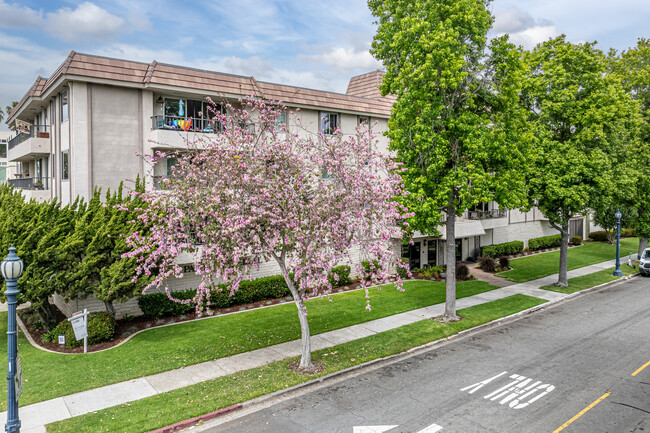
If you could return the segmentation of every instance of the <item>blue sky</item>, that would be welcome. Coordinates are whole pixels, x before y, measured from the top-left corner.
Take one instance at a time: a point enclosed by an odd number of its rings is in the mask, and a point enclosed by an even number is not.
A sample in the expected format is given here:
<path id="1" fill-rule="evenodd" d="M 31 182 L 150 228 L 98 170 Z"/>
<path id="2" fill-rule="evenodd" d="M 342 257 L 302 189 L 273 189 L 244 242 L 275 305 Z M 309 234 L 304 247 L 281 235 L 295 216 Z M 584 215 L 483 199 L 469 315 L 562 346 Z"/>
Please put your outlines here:
<path id="1" fill-rule="evenodd" d="M 282 0 L 197 0 L 190 2 L 127 0 L 97 1 L 49 1 L 25 0 L 18 2 L 0 0 L 0 108 L 22 97 L 38 75 L 49 76 L 73 49 L 80 52 L 147 62 L 156 61 L 252 76 L 259 80 L 344 92 L 350 77 L 382 67 L 368 52 L 375 28 L 365 0 Z M 509 33 L 515 43 L 531 48 L 537 43 L 564 32 L 572 42 L 597 40 L 601 49 L 615 48 L 622 50 L 634 45 L 638 37 L 650 37 L 650 2 L 646 0 L 493 0 L 491 8 L 496 18 L 493 34 Z M 0 129 L 7 130 L 3 122 Z"/>

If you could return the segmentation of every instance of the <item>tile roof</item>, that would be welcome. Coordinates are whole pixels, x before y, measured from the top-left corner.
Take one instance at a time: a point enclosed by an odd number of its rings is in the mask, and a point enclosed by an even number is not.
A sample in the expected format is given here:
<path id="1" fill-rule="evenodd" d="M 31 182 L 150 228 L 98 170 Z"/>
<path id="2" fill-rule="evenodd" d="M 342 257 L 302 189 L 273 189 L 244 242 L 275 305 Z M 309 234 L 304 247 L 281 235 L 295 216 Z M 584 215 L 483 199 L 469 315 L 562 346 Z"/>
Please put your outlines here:
<path id="1" fill-rule="evenodd" d="M 357 76 L 351 78 L 347 90 L 345 94 L 369 98 L 379 99 L 389 103 L 391 107 L 397 98 L 393 95 L 389 95 L 382 97 L 379 87 L 381 85 L 384 73 L 385 72 L 378 70 Z"/>
<path id="2" fill-rule="evenodd" d="M 231 96 L 245 96 L 256 95 L 269 100 L 282 101 L 287 105 L 310 106 L 322 108 L 366 113 L 389 117 L 394 98 L 383 98 L 376 87 L 381 81 L 381 72 L 378 71 L 352 78 L 346 94 L 304 88 L 258 81 L 252 76 L 241 76 L 160 63 L 154 61 L 150 64 L 83 54 L 72 52 L 50 78 L 44 80 L 40 77 L 19 103 L 18 109 L 31 97 L 38 97 L 62 76 L 73 79 L 102 79 L 127 83 L 144 87 L 171 86 L 181 88 L 194 89 Z M 7 123 L 13 119 L 10 115 Z"/>

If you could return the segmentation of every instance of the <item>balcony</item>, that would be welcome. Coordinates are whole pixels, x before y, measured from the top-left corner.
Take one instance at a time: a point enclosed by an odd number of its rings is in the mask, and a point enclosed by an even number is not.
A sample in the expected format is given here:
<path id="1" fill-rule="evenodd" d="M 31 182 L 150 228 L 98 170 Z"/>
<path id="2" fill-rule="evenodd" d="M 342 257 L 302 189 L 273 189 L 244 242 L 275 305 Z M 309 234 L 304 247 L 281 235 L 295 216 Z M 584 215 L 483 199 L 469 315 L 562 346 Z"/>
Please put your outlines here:
<path id="1" fill-rule="evenodd" d="M 49 178 L 45 177 L 38 177 L 36 178 L 25 178 L 9 179 L 7 182 L 15 188 L 25 190 L 49 190 Z"/>
<path id="2" fill-rule="evenodd" d="M 153 149 L 183 149 L 187 147 L 187 141 L 190 140 L 194 141 L 222 131 L 223 127 L 221 123 L 213 120 L 202 118 L 188 118 L 172 116 L 165 116 L 159 115 L 152 117 L 152 130 L 149 134 L 148 140 L 151 144 Z M 197 143 L 199 147 L 202 145 Z"/>
<path id="3" fill-rule="evenodd" d="M 467 211 L 467 215 L 466 219 L 473 220 L 482 220 L 500 218 L 507 218 L 507 209 L 493 209 L 495 210 L 481 211 Z"/>
<path id="4" fill-rule="evenodd" d="M 34 199 L 38 202 L 42 202 L 50 200 L 52 196 L 49 186 L 49 178 L 45 177 L 40 178 L 25 178 L 11 179 L 6 181 L 16 189 L 20 189 L 26 200 Z"/>
<path id="5" fill-rule="evenodd" d="M 49 125 L 32 125 L 27 132 L 19 132 L 17 136 L 11 139 L 8 144 L 8 152 L 7 157 L 9 162 L 20 161 L 28 161 L 32 160 L 37 156 L 42 156 L 49 155 L 51 150 L 50 139 Z"/>
<path id="6" fill-rule="evenodd" d="M 481 224 L 484 230 L 497 228 L 500 227 L 506 227 L 508 224 L 508 213 L 507 209 L 493 209 L 495 210 L 479 211 L 474 211 L 468 210 L 466 218 L 469 220 L 480 221 Z"/>

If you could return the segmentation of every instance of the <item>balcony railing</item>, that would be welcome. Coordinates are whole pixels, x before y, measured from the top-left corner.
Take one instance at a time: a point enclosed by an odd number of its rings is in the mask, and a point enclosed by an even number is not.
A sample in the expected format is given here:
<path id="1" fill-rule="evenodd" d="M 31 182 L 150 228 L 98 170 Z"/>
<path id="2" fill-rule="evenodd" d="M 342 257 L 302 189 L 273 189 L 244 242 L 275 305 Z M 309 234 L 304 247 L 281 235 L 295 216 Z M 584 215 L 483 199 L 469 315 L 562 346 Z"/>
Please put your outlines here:
<path id="1" fill-rule="evenodd" d="M 17 189 L 30 190 L 49 190 L 49 178 L 45 177 L 41 177 L 39 178 L 27 178 L 9 179 L 8 183 Z"/>
<path id="2" fill-rule="evenodd" d="M 481 211 L 467 211 L 467 219 L 472 220 L 480 220 L 501 218 L 505 218 L 507 215 L 507 209 L 493 209 L 495 210 Z"/>
<path id="3" fill-rule="evenodd" d="M 219 122 L 215 120 L 203 118 L 189 118 L 174 116 L 166 116 L 158 115 L 152 117 L 152 130 L 163 130 L 186 131 L 209 133 L 221 132 L 223 129 L 223 125 Z"/>
<path id="4" fill-rule="evenodd" d="M 11 139 L 8 144 L 8 149 L 12 149 L 25 141 L 30 138 L 36 137 L 39 138 L 50 138 L 49 129 L 50 131 L 49 125 L 31 125 L 28 131 L 23 131 L 19 132 L 17 136 Z"/>

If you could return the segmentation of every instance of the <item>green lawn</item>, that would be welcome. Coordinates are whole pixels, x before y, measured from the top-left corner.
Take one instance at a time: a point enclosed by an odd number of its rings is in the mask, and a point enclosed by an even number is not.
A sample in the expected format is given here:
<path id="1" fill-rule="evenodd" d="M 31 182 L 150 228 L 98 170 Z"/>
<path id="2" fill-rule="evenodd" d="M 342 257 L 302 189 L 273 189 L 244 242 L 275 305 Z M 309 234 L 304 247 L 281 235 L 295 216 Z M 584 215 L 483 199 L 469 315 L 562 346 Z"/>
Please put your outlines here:
<path id="1" fill-rule="evenodd" d="M 24 377 L 24 390 L 20 402 L 21 406 L 110 384 L 149 375 L 293 340 L 300 338 L 300 329 L 295 304 L 289 303 L 272 307 L 149 330 L 137 335 L 122 346 L 103 352 L 70 355 L 49 353 L 33 348 L 20 333 L 19 345 Z M 312 335 L 443 302 L 445 297 L 445 287 L 443 282 L 411 281 L 404 284 L 405 292 L 401 292 L 389 285 L 381 289 L 371 289 L 371 312 L 367 311 L 364 291 L 347 292 L 327 298 L 310 300 L 307 304 Z M 468 281 L 457 284 L 457 297 L 461 298 L 497 288 L 481 281 Z M 7 313 L 0 313 L 0 333 L 6 333 Z M 6 357 L 6 339 L 0 339 L 0 353 Z M 6 394 L 6 382 L 0 380 L 0 394 Z M 6 410 L 6 400 L 0 400 L 0 410 Z"/>
<path id="2" fill-rule="evenodd" d="M 496 274 L 514 282 L 524 282 L 540 278 L 557 273 L 559 270 L 559 262 L 560 250 L 534 255 L 511 260 L 509 265 L 514 269 Z M 574 269 L 606 261 L 615 258 L 616 254 L 616 246 L 608 244 L 604 242 L 587 242 L 582 246 L 568 249 L 568 270 Z M 638 249 L 638 238 L 625 238 L 621 240 L 621 254 L 626 256 L 631 252 L 636 253 Z"/>
<path id="3" fill-rule="evenodd" d="M 602 284 L 620 279 L 620 277 L 614 277 L 613 274 L 615 267 L 612 268 L 583 276 L 572 278 L 568 280 L 568 287 L 544 286 L 540 287 L 543 289 L 569 294 Z M 625 276 L 632 275 L 638 273 L 638 261 L 636 269 L 631 268 L 624 263 L 621 266 L 621 270 Z"/>
<path id="4" fill-rule="evenodd" d="M 442 323 L 431 320 L 425 320 L 313 353 L 313 359 L 323 363 L 326 369 L 320 375 L 302 376 L 287 369 L 288 364 L 297 360 L 296 358 L 275 362 L 267 365 L 129 403 L 47 425 L 47 431 L 51 433 L 77 433 L 105 431 L 134 433 L 145 432 L 210 412 L 307 381 L 320 376 L 371 360 L 403 352 L 417 346 L 453 335 L 463 330 L 542 304 L 544 300 L 523 295 L 516 295 L 503 299 L 460 310 L 464 320 L 452 323 Z"/>

